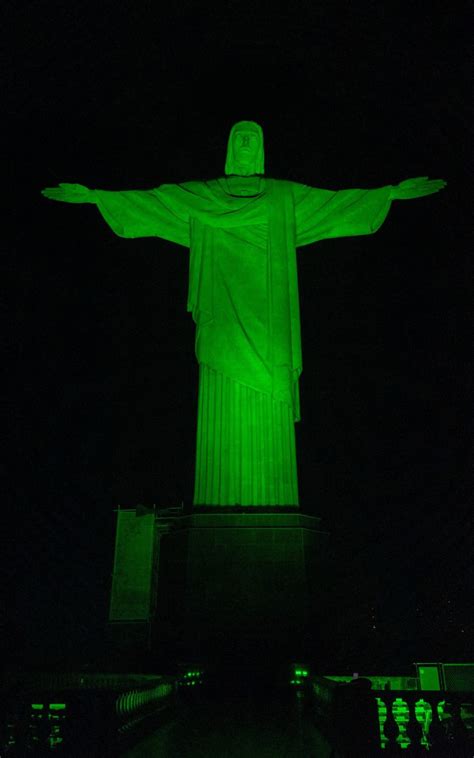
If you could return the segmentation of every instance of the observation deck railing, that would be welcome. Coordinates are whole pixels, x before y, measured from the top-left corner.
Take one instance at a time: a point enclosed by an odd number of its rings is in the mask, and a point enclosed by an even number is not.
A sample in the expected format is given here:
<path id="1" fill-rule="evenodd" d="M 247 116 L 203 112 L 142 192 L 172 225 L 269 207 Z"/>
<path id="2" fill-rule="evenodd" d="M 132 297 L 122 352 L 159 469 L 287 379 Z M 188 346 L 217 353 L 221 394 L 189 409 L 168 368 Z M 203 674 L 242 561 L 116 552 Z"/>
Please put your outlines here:
<path id="1" fill-rule="evenodd" d="M 466 692 L 411 690 L 383 690 L 371 689 L 368 682 L 364 687 L 364 680 L 345 683 L 337 682 L 325 677 L 313 676 L 310 681 L 313 699 L 313 712 L 317 724 L 334 746 L 335 756 L 363 756 L 399 754 L 441 756 L 445 758 L 472 758 L 474 754 L 474 693 Z"/>
<path id="2" fill-rule="evenodd" d="M 0 743 L 4 755 L 52 754 L 70 756 L 117 756 L 130 744 L 140 738 L 147 727 L 151 728 L 171 715 L 176 705 L 179 677 L 132 674 L 86 673 L 9 673 L 3 677 L 0 688 L 0 697 L 5 705 Z"/>

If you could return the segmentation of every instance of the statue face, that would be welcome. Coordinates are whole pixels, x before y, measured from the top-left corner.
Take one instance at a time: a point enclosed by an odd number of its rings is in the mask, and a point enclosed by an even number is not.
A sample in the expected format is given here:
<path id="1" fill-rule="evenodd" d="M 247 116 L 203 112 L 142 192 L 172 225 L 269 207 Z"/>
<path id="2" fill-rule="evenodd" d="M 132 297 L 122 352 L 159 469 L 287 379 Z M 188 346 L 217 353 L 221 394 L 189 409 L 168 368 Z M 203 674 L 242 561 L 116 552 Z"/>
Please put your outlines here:
<path id="1" fill-rule="evenodd" d="M 259 137 L 255 131 L 240 129 L 233 134 L 233 150 L 235 159 L 238 165 L 245 169 L 249 173 L 255 173 L 255 162 L 259 147 Z"/>
<path id="2" fill-rule="evenodd" d="M 264 145 L 263 132 L 261 126 L 253 121 L 244 121 L 236 122 L 232 128 L 228 139 L 225 169 L 226 175 L 234 175 L 249 176 L 255 174 L 264 175 Z"/>

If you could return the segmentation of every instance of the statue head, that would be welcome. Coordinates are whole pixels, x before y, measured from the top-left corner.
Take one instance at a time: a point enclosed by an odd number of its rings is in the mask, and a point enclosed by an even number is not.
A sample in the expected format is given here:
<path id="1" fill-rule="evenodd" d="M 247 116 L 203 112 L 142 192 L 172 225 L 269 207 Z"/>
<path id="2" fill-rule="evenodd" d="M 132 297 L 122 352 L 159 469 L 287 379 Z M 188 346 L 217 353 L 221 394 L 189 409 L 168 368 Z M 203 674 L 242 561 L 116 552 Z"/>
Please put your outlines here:
<path id="1" fill-rule="evenodd" d="M 243 175 L 264 174 L 264 151 L 263 132 L 261 126 L 252 121 L 240 121 L 233 125 L 230 134 L 227 149 L 227 155 L 225 167 L 225 174 Z"/>

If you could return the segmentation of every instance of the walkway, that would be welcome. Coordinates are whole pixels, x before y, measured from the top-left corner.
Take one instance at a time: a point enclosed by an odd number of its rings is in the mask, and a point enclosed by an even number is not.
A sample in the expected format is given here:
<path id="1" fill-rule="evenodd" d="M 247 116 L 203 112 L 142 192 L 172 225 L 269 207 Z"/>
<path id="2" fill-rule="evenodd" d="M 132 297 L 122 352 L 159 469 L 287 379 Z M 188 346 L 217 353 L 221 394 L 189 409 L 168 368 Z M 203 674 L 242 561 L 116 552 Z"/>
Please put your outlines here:
<path id="1" fill-rule="evenodd" d="M 329 758 L 330 747 L 313 725 L 309 714 L 305 713 L 304 700 L 293 693 L 288 702 L 245 696 L 222 700 L 203 696 L 184 706 L 178 717 L 168 723 L 130 750 L 122 755 L 126 758 Z"/>

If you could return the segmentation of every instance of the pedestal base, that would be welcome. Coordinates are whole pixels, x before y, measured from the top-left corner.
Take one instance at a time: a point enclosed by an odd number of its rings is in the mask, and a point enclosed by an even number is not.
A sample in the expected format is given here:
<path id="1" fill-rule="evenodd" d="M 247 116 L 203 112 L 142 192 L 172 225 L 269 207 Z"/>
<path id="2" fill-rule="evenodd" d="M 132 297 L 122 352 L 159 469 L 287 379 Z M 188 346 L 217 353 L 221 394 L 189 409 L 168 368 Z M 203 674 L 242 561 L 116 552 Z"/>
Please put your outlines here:
<path id="1" fill-rule="evenodd" d="M 161 539 L 156 626 L 156 646 L 175 646 L 177 655 L 198 660 L 225 658 L 238 652 L 255 656 L 269 654 L 291 660 L 307 654 L 309 625 L 317 598 L 317 568 L 327 534 L 320 531 L 320 519 L 293 512 L 275 513 L 195 513 L 175 520 L 173 529 Z"/>

